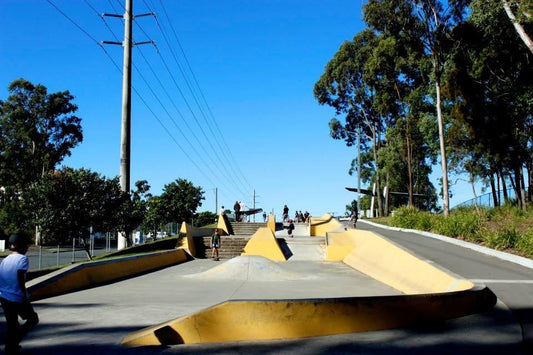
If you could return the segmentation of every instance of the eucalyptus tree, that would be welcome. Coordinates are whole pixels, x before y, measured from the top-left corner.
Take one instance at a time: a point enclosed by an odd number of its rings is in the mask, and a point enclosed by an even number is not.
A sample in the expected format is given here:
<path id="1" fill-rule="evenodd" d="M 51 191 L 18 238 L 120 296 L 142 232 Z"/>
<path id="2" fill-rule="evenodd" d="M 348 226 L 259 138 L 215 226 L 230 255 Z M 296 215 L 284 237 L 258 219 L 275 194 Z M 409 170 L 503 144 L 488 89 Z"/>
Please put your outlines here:
<path id="1" fill-rule="evenodd" d="M 354 37 L 353 41 L 344 42 L 334 56 L 327 64 L 324 72 L 314 86 L 314 94 L 319 104 L 325 104 L 334 108 L 337 115 L 345 114 L 345 124 L 341 124 L 336 118 L 330 122 L 330 134 L 335 139 L 344 139 L 350 147 L 354 143 L 357 131 L 361 132 L 362 141 L 361 146 L 364 150 L 368 149 L 366 142 L 371 141 L 371 147 L 374 157 L 375 179 L 379 216 L 384 214 L 382 201 L 380 171 L 378 163 L 378 154 L 390 117 L 379 114 L 374 103 L 377 88 L 370 84 L 365 66 L 372 56 L 378 41 L 375 31 L 370 30 L 363 30 Z"/>
<path id="2" fill-rule="evenodd" d="M 0 185 L 3 189 L 5 195 L 1 202 L 6 202 L 18 194 L 27 186 L 41 178 L 45 174 L 54 170 L 63 159 L 71 154 L 71 149 L 81 142 L 83 138 L 80 118 L 75 115 L 77 107 L 73 102 L 74 97 L 67 91 L 58 92 L 49 94 L 46 87 L 40 84 L 35 85 L 24 79 L 17 79 L 9 85 L 10 96 L 4 101 L 0 100 Z"/>
<path id="3" fill-rule="evenodd" d="M 512 23 L 517 33 L 530 52 L 533 53 L 533 41 L 528 31 L 531 33 L 531 25 L 533 22 L 532 15 L 533 17 L 533 0 L 502 0 L 503 6 L 508 18 Z"/>
<path id="4" fill-rule="evenodd" d="M 448 174 L 445 139 L 445 126 L 443 114 L 442 91 L 442 82 L 445 66 L 449 59 L 449 50 L 452 42 L 451 33 L 455 25 L 464 20 L 469 0 L 451 0 L 447 1 L 435 0 L 371 0 L 364 6 L 364 19 L 371 27 L 379 32 L 386 32 L 392 35 L 407 36 L 413 41 L 419 41 L 421 50 L 429 57 L 432 65 L 432 80 L 435 88 L 434 103 L 439 130 L 439 138 L 443 185 L 443 210 L 445 215 L 449 215 L 449 191 Z"/>
<path id="5" fill-rule="evenodd" d="M 460 162 L 466 169 L 490 183 L 497 202 L 495 183 L 500 177 L 503 187 L 507 176 L 516 192 L 518 202 L 524 208 L 526 200 L 523 168 L 526 167 L 531 177 L 533 135 L 532 118 L 531 114 L 533 106 L 533 69 L 531 65 L 532 55 L 519 39 L 507 18 L 499 0 L 474 0 L 471 5 L 472 10 L 468 21 L 457 28 L 457 36 L 462 38 L 461 45 L 454 53 L 454 66 L 449 72 L 448 85 L 445 92 L 454 102 L 453 115 L 455 119 L 449 131 L 454 137 L 454 152 L 459 157 L 451 158 Z"/>

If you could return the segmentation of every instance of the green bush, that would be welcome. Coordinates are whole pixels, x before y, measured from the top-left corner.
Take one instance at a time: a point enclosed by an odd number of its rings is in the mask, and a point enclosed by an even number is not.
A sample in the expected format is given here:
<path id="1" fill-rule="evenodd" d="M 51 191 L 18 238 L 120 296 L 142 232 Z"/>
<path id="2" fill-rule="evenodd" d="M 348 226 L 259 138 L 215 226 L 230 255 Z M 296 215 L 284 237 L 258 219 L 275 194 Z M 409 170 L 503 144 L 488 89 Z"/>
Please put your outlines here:
<path id="1" fill-rule="evenodd" d="M 412 229 L 416 229 L 421 213 L 419 210 L 411 207 L 406 207 L 404 206 L 394 211 L 394 215 L 391 219 L 391 225 L 396 227 Z"/>
<path id="2" fill-rule="evenodd" d="M 533 230 L 530 229 L 525 232 L 516 242 L 516 250 L 525 255 L 529 257 L 533 257 Z"/>
<path id="3" fill-rule="evenodd" d="M 478 234 L 485 220 L 484 216 L 473 209 L 459 209 L 454 211 L 446 218 L 440 215 L 436 219 L 433 227 L 433 231 L 439 234 L 442 234 L 451 237 L 456 238 L 460 237 L 466 240 L 473 241 L 479 240 L 479 236 Z"/>
<path id="4" fill-rule="evenodd" d="M 514 227 L 507 227 L 494 231 L 489 231 L 485 234 L 484 239 L 485 245 L 488 247 L 499 250 L 511 249 L 515 247 L 520 239 L 521 239 L 519 234 Z"/>

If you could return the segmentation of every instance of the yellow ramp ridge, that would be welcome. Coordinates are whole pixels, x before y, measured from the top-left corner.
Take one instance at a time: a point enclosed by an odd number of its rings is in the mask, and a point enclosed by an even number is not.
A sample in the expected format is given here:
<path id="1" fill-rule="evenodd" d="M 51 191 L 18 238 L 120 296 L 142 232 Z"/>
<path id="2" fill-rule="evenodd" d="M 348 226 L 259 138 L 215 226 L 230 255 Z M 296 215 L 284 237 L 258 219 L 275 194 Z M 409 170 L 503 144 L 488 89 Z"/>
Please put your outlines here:
<path id="1" fill-rule="evenodd" d="M 471 288 L 475 285 L 470 281 L 458 278 L 443 270 L 418 258 L 384 238 L 372 232 L 351 229 L 327 234 L 327 260 L 341 260 L 346 264 L 363 273 L 406 294 L 416 294 L 444 292 L 466 290 Z"/>
<path id="2" fill-rule="evenodd" d="M 122 344 L 132 346 L 227 342 L 251 340 L 270 340 L 322 336 L 396 328 L 427 322 L 454 318 L 483 311 L 491 308 L 496 302 L 496 296 L 486 287 L 479 287 L 472 290 L 440 294 L 350 298 L 297 300 L 242 300 L 228 301 L 204 310 L 152 327 L 129 334 L 123 339 Z"/>
<path id="3" fill-rule="evenodd" d="M 274 234 L 269 227 L 265 228 L 259 228 L 256 232 L 250 239 L 247 243 L 242 254 L 247 256 L 254 255 L 262 256 L 274 261 L 286 261 L 286 258 L 283 253 L 280 247 Z"/>

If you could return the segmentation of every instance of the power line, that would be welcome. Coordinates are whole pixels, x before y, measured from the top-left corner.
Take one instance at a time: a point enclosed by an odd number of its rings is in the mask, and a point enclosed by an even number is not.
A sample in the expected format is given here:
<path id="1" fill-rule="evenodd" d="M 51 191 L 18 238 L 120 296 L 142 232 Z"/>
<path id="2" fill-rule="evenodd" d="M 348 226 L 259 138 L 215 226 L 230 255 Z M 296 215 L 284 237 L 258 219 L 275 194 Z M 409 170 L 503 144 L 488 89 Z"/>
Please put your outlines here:
<path id="1" fill-rule="evenodd" d="M 176 31 L 171 21 L 164 5 L 162 1 L 160 0 L 160 3 L 168 23 L 171 29 L 175 39 L 178 45 L 196 85 L 206 107 L 210 115 L 213 124 L 222 138 L 222 142 L 225 142 L 226 140 L 209 106 L 197 79 L 191 66 L 187 56 L 180 41 Z M 237 174 L 238 177 L 242 177 L 250 189 L 251 186 L 237 164 L 235 163 L 234 168 L 240 174 Z M 226 150 L 230 157 L 229 162 L 231 163 L 236 161 L 232 154 L 231 150 L 225 145 Z M 219 144 L 220 151 L 224 150 Z M 208 128 L 211 129 L 211 125 L 208 124 Z M 216 136 L 213 131 L 210 132 L 215 136 Z M 217 139 L 217 145 L 219 142 Z"/>

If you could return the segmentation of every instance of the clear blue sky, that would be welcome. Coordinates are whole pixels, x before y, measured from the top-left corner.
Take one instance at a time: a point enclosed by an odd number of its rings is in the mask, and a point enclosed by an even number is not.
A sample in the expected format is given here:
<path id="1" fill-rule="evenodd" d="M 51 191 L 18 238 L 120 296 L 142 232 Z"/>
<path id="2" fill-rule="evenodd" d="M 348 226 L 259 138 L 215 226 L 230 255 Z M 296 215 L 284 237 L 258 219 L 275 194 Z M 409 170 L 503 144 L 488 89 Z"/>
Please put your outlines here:
<path id="1" fill-rule="evenodd" d="M 357 196 L 345 190 L 346 186 L 356 187 L 356 177 L 348 175 L 349 165 L 357 150 L 329 137 L 328 121 L 335 115 L 331 108 L 319 106 L 313 96 L 313 86 L 343 41 L 352 39 L 364 26 L 361 20 L 362 0 L 340 1 L 306 0 L 217 1 L 207 0 L 134 0 L 134 14 L 156 13 L 158 18 L 141 17 L 135 18 L 133 38 L 137 42 L 155 40 L 158 51 L 151 45 L 138 45 L 133 50 L 133 67 L 131 181 L 146 179 L 152 187 L 151 192 L 158 196 L 165 185 L 182 177 L 203 188 L 205 199 L 200 210 L 215 211 L 215 187 L 218 191 L 218 204 L 231 208 L 236 200 L 242 200 L 251 208 L 255 189 L 256 207 L 279 214 L 284 204 L 295 210 L 307 211 L 316 216 L 327 212 L 344 213 L 345 206 Z M 119 175 L 123 47 L 116 45 L 98 46 L 99 41 L 123 41 L 123 19 L 108 17 L 103 20 L 97 15 L 103 13 L 123 13 L 123 1 L 105 0 L 1 0 L 0 5 L 0 98 L 6 99 L 8 83 L 20 77 L 45 85 L 50 92 L 69 90 L 74 96 L 83 125 L 84 140 L 62 164 L 76 168 L 88 168 L 109 177 Z M 455 198 L 460 202 L 472 196 L 466 189 Z M 441 168 L 435 167 L 437 177 Z"/>

